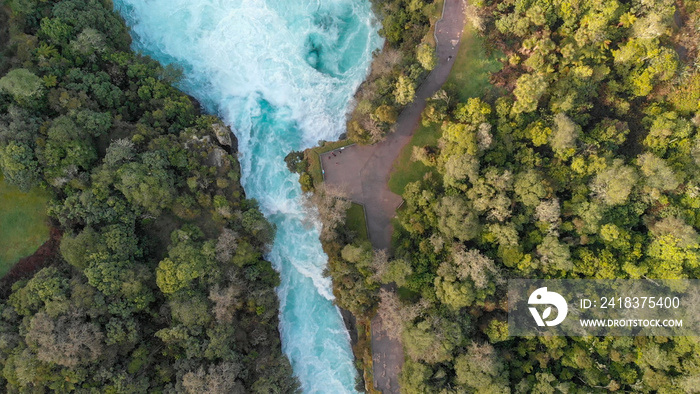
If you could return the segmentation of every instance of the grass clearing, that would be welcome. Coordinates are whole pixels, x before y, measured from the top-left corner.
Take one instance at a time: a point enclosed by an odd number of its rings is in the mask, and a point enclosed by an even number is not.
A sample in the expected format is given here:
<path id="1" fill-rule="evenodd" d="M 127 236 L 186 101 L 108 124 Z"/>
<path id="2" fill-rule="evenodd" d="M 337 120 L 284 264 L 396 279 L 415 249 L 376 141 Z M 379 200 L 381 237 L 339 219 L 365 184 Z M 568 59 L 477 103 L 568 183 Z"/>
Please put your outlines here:
<path id="1" fill-rule="evenodd" d="M 349 229 L 356 233 L 358 238 L 362 240 L 369 240 L 368 232 L 364 208 L 361 204 L 353 203 L 349 209 L 348 208 L 347 215 L 346 224 Z"/>
<path id="2" fill-rule="evenodd" d="M 444 88 L 453 94 L 459 102 L 465 102 L 470 98 L 488 96 L 494 89 L 489 80 L 491 74 L 500 70 L 503 66 L 498 59 L 504 55 L 494 52 L 490 53 L 487 49 L 485 40 L 468 22 L 464 29 L 458 53 L 455 62 Z M 441 135 L 440 125 L 434 124 L 427 127 L 421 125 L 399 155 L 394 162 L 392 171 L 388 185 L 391 191 L 399 195 L 403 195 L 406 184 L 420 180 L 432 169 L 419 162 L 411 162 L 413 147 L 418 146 L 435 146 Z"/>
<path id="3" fill-rule="evenodd" d="M 424 175 L 432 169 L 419 161 L 411 161 L 413 146 L 435 146 L 441 135 L 440 125 L 436 124 L 432 124 L 428 127 L 421 125 L 416 131 L 409 142 L 400 153 L 394 162 L 392 172 L 388 184 L 390 191 L 402 196 L 406 186 L 409 183 L 421 180 Z"/>
<path id="4" fill-rule="evenodd" d="M 456 97 L 459 102 L 466 102 L 469 98 L 478 97 L 483 97 L 492 91 L 493 87 L 490 83 L 489 79 L 491 74 L 501 70 L 503 64 L 498 60 L 504 56 L 502 53 L 495 51 L 489 51 L 485 39 L 467 22 L 462 35 L 462 38 L 453 67 L 446 83 L 446 87 L 450 88 L 456 93 Z"/>
<path id="5" fill-rule="evenodd" d="M 28 193 L 21 192 L 18 188 L 8 185 L 0 176 L 0 277 L 5 275 L 9 270 L 19 259 L 32 255 L 49 237 L 49 231 L 48 218 L 46 214 L 46 205 L 48 198 L 48 194 L 40 189 L 34 189 Z"/>

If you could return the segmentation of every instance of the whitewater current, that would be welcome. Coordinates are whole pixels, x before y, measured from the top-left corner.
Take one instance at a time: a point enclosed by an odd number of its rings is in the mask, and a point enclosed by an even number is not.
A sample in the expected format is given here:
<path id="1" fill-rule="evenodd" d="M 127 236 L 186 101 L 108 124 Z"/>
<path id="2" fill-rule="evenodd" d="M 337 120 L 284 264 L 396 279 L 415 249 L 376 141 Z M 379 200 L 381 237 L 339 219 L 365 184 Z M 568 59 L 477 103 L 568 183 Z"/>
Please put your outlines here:
<path id="1" fill-rule="evenodd" d="M 304 208 L 297 176 L 289 172 L 283 159 L 289 152 L 314 146 L 320 140 L 335 140 L 344 132 L 346 116 L 354 93 L 366 76 L 374 51 L 382 45 L 368 0 L 114 0 L 115 6 L 130 26 L 135 50 L 149 55 L 164 64 L 176 64 L 184 70 L 184 79 L 179 87 L 200 101 L 207 111 L 217 114 L 232 127 L 239 141 L 239 157 L 242 169 L 242 182 L 248 197 L 258 199 L 263 214 L 278 227 L 276 238 L 267 257 L 281 274 L 281 284 L 277 290 L 280 301 L 280 330 L 283 347 L 306 393 L 335 393 L 354 392 L 356 372 L 348 335 L 338 309 L 333 303 L 331 280 L 322 274 L 328 262 L 318 237 L 318 223 L 308 226 L 310 216 Z"/>

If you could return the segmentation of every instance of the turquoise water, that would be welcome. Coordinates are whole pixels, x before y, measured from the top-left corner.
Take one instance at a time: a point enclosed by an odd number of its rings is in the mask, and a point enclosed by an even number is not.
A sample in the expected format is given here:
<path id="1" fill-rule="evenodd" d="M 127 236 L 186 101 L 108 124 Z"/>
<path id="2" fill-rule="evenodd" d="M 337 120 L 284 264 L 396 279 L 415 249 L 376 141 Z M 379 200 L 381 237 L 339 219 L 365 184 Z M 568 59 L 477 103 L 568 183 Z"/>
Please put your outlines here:
<path id="1" fill-rule="evenodd" d="M 182 89 L 197 98 L 210 112 L 219 114 L 233 129 L 239 140 L 242 182 L 248 196 L 258 200 L 264 213 L 278 228 L 276 239 L 268 257 L 281 274 L 282 282 L 278 290 L 281 305 L 280 326 L 284 352 L 288 355 L 306 393 L 334 393 L 353 392 L 356 374 L 348 336 L 337 308 L 333 305 L 330 279 L 322 275 L 328 261 L 318 239 L 318 225 L 304 208 L 297 176 L 289 173 L 283 160 L 288 152 L 313 146 L 320 140 L 335 140 L 344 131 L 346 115 L 354 92 L 365 77 L 371 61 L 372 52 L 382 44 L 367 0 L 115 0 L 115 5 L 131 26 L 135 49 L 150 55 L 165 64 L 176 63 L 186 71 Z"/>

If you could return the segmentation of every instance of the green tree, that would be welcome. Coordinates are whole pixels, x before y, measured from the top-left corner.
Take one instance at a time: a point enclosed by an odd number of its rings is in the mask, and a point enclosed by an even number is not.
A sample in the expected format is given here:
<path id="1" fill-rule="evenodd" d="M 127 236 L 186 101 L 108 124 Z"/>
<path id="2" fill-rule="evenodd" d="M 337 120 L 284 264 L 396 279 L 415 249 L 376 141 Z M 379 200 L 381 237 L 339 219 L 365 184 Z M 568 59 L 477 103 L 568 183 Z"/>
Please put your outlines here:
<path id="1" fill-rule="evenodd" d="M 400 105 L 406 105 L 412 102 L 415 96 L 415 82 L 409 78 L 403 75 L 400 75 L 397 80 L 394 91 L 394 97 L 396 102 Z"/>
<path id="2" fill-rule="evenodd" d="M 408 356 L 415 361 L 424 361 L 430 363 L 434 363 L 449 360 L 452 352 L 458 344 L 460 344 L 463 338 L 459 325 L 455 322 L 444 319 L 437 319 L 431 322 L 429 321 L 422 321 L 410 326 L 405 329 L 403 336 L 403 342 Z"/>
<path id="3" fill-rule="evenodd" d="M 97 232 L 90 227 L 86 227 L 82 232 L 74 236 L 66 234 L 61 240 L 61 244 L 60 249 L 62 257 L 71 265 L 79 269 L 83 269 L 87 267 L 90 260 L 90 256 L 94 253 L 105 253 L 107 251 L 102 238 Z"/>
<path id="4" fill-rule="evenodd" d="M 547 235 L 543 240 L 541 244 L 537 246 L 537 252 L 539 253 L 543 266 L 543 270 L 546 272 L 551 272 L 550 267 L 557 270 L 568 271 L 573 267 L 569 246 L 560 242 L 557 236 L 551 235 Z"/>
<path id="5" fill-rule="evenodd" d="M 607 205 L 618 205 L 626 202 L 638 180 L 638 176 L 634 168 L 630 166 L 624 165 L 622 160 L 618 159 L 613 162 L 611 166 L 598 173 L 590 184 L 590 188 L 593 194 Z"/>
<path id="6" fill-rule="evenodd" d="M 76 175 L 76 169 L 88 169 L 97 159 L 97 153 L 92 140 L 73 120 L 66 116 L 62 116 L 53 120 L 48 131 L 48 138 L 43 156 L 47 166 L 47 174 L 53 179 L 53 183 L 62 182 Z"/>
<path id="7" fill-rule="evenodd" d="M 525 206 L 532 207 L 536 207 L 547 194 L 544 181 L 538 170 L 532 168 L 520 173 L 515 176 L 514 185 L 514 191 L 520 200 Z"/>
<path id="8" fill-rule="evenodd" d="M 28 69 L 22 68 L 18 68 L 10 71 L 0 79 L 0 91 L 4 92 L 12 96 L 17 103 L 24 106 L 31 104 L 35 100 L 42 98 L 45 91 L 44 85 L 42 80 Z"/>
<path id="9" fill-rule="evenodd" d="M 379 121 L 391 124 L 395 123 L 397 119 L 397 114 L 395 109 L 385 104 L 376 108 L 374 114 Z"/>
<path id="10" fill-rule="evenodd" d="M 650 152 L 647 152 L 637 157 L 637 163 L 641 171 L 645 178 L 645 182 L 649 187 L 665 191 L 675 190 L 679 185 L 680 181 L 670 166 L 662 159 Z"/>
<path id="11" fill-rule="evenodd" d="M 143 208 L 147 212 L 154 215 L 158 215 L 162 210 L 171 206 L 175 198 L 175 189 L 172 175 L 159 155 L 151 156 L 148 153 L 143 155 L 142 162 L 131 162 L 123 165 L 116 171 L 117 181 L 114 186 L 132 203 Z M 148 160 L 155 157 L 159 157 L 154 160 Z"/>
<path id="12" fill-rule="evenodd" d="M 463 241 L 469 240 L 476 237 L 479 233 L 480 229 L 477 215 L 473 211 L 468 202 L 461 198 L 456 196 L 446 196 L 441 200 L 436 212 L 438 216 L 438 227 L 442 233 L 449 237 L 456 238 Z"/>
<path id="13" fill-rule="evenodd" d="M 546 91 L 548 84 L 546 78 L 540 74 L 524 74 L 517 80 L 517 85 L 513 93 L 517 99 L 512 109 L 515 114 L 532 112 L 536 110 L 538 101 Z"/>
<path id="14" fill-rule="evenodd" d="M 11 142 L 3 148 L 0 148 L 0 168 L 7 182 L 16 186 L 21 190 L 26 192 L 39 183 L 41 174 L 40 175 L 39 164 L 36 160 L 33 150 L 25 144 L 20 142 Z"/>
<path id="15" fill-rule="evenodd" d="M 437 58 L 435 52 L 435 48 L 427 43 L 421 43 L 416 49 L 416 58 L 423 68 L 429 71 L 433 70 L 437 64 Z"/>
<path id="16" fill-rule="evenodd" d="M 22 281 L 15 291 L 9 296 L 8 303 L 19 315 L 30 316 L 36 313 L 47 305 L 51 304 L 56 306 L 59 309 L 63 309 L 68 297 L 69 282 L 65 275 L 55 267 L 49 267 L 41 270 L 33 276 L 30 280 L 23 284 Z"/>
<path id="17" fill-rule="evenodd" d="M 456 357 L 455 362 L 455 370 L 457 377 L 457 382 L 464 387 L 477 392 L 488 393 L 509 393 L 510 391 L 507 378 L 508 372 L 503 362 L 497 352 L 491 345 L 487 344 L 480 345 L 476 343 L 472 343 L 468 348 L 467 352 Z"/>
<path id="18" fill-rule="evenodd" d="M 429 380 L 433 374 L 431 368 L 420 362 L 416 362 L 409 358 L 405 362 L 402 370 L 400 374 L 400 384 L 401 390 L 408 394 L 422 394 L 430 392 L 430 384 Z"/>
<path id="19" fill-rule="evenodd" d="M 180 241 L 169 251 L 168 256 L 159 263 L 156 272 L 156 283 L 163 293 L 170 294 L 191 287 L 196 279 L 204 277 L 214 267 L 215 261 L 215 249 L 213 243 L 207 243 L 201 244 L 189 241 Z"/>
<path id="20" fill-rule="evenodd" d="M 560 157 L 567 158 L 573 155 L 576 147 L 576 142 L 581 129 L 579 126 L 564 113 L 557 113 L 554 118 L 554 125 L 553 132 L 550 136 L 549 141 L 554 152 Z"/>

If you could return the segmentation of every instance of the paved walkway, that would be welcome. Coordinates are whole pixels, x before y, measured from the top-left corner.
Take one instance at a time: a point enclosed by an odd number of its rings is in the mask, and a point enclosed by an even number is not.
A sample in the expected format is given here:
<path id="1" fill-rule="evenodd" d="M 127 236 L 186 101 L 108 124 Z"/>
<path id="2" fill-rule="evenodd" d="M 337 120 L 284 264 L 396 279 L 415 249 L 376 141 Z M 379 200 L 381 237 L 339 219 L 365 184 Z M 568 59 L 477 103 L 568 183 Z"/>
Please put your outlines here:
<path id="1" fill-rule="evenodd" d="M 446 0 L 444 17 L 436 26 L 438 42 L 437 52 L 438 64 L 417 90 L 415 100 L 404 109 L 397 119 L 396 131 L 388 135 L 387 139 L 380 143 L 368 146 L 354 145 L 339 151 L 323 154 L 321 160 L 327 184 L 339 186 L 345 190 L 353 201 L 364 204 L 368 220 L 370 239 L 376 249 L 389 249 L 392 233 L 391 220 L 395 214 L 395 210 L 402 201 L 401 197 L 391 192 L 387 185 L 394 161 L 404 147 L 410 140 L 419 123 L 426 99 L 432 97 L 447 80 L 455 58 L 464 25 L 464 0 Z"/>
<path id="2" fill-rule="evenodd" d="M 417 90 L 414 102 L 405 108 L 398 118 L 395 132 L 389 135 L 385 141 L 371 146 L 362 146 L 356 145 L 322 155 L 321 159 L 327 184 L 338 186 L 347 191 L 352 201 L 364 204 L 368 222 L 370 240 L 376 249 L 389 249 L 393 230 L 391 220 L 395 215 L 396 208 L 401 204 L 402 198 L 389 190 L 388 182 L 394 161 L 419 125 L 421 114 L 425 106 L 425 100 L 433 96 L 447 80 L 457 53 L 465 21 L 465 0 L 446 0 L 443 18 L 436 25 L 438 64 Z M 399 393 L 398 377 L 404 358 L 402 344 L 398 341 L 389 339 L 383 332 L 381 318 L 375 317 L 372 322 L 372 341 L 375 388 L 385 393 Z"/>

